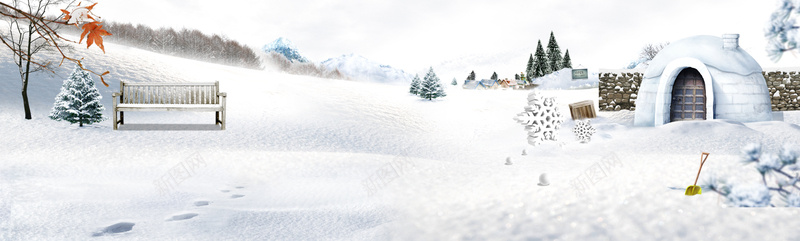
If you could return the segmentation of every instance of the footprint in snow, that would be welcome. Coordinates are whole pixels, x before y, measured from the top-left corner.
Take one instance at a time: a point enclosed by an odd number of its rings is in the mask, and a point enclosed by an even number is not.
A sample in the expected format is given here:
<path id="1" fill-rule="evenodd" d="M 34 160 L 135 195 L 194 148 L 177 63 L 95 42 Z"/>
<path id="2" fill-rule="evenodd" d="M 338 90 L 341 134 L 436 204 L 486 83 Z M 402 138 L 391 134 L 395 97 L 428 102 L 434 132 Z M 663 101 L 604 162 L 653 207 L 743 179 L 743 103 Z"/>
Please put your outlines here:
<path id="1" fill-rule="evenodd" d="M 230 197 L 230 198 L 234 199 L 243 197 L 246 195 L 239 194 L 235 194 Z"/>
<path id="2" fill-rule="evenodd" d="M 242 189 L 245 187 L 243 186 L 237 186 L 234 188 L 238 189 Z"/>
<path id="3" fill-rule="evenodd" d="M 230 190 L 221 190 L 221 192 L 226 193 L 230 192 Z"/>
<path id="4" fill-rule="evenodd" d="M 201 206 L 205 206 L 209 205 L 209 201 L 196 201 L 195 203 L 194 201 L 194 206 L 198 206 L 197 207 Z"/>
<path id="5" fill-rule="evenodd" d="M 94 237 L 113 234 L 122 233 L 130 231 L 135 224 L 136 223 L 123 222 L 119 222 L 121 223 L 114 224 L 106 227 L 102 230 L 93 234 Z"/>
<path id="6" fill-rule="evenodd" d="M 196 213 L 187 213 L 183 214 L 175 215 L 165 221 L 177 221 L 190 219 L 195 217 L 199 215 Z"/>

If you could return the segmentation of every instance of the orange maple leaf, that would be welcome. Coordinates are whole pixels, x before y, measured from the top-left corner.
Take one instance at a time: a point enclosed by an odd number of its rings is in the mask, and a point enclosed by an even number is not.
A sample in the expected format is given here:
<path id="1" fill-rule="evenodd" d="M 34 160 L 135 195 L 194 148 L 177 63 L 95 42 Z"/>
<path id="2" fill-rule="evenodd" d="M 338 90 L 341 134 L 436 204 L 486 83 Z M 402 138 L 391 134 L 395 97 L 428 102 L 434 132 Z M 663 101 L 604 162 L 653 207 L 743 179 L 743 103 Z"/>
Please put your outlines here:
<path id="1" fill-rule="evenodd" d="M 71 17 L 70 12 L 64 9 L 61 9 L 61 10 L 65 15 L 66 16 L 62 19 L 65 20 L 69 20 Z"/>
<path id="2" fill-rule="evenodd" d="M 96 4 L 97 6 L 97 3 L 95 3 L 91 5 L 86 7 L 85 8 L 91 11 Z M 78 7 L 80 4 L 79 2 L 79 4 Z"/>
<path id="3" fill-rule="evenodd" d="M 89 48 L 92 44 L 96 44 L 105 54 L 102 36 L 112 35 L 104 30 L 98 21 L 94 21 L 96 22 L 87 23 L 82 26 L 83 31 L 80 38 L 79 43 L 82 42 L 83 38 L 87 36 L 87 48 Z"/>

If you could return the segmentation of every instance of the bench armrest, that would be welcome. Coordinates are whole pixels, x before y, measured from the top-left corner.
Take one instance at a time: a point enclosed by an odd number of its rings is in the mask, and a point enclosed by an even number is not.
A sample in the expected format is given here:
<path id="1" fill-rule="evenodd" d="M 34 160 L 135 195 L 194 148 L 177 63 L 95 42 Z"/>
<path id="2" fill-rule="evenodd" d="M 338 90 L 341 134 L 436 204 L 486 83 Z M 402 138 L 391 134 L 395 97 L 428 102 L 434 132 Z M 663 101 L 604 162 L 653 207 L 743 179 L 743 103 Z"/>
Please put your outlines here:
<path id="1" fill-rule="evenodd" d="M 226 92 L 220 92 L 219 91 L 218 96 L 226 97 L 227 96 Z"/>
<path id="2" fill-rule="evenodd" d="M 122 94 L 118 92 L 114 92 L 113 94 L 112 92 L 112 98 L 114 98 L 118 96 L 121 96 Z"/>

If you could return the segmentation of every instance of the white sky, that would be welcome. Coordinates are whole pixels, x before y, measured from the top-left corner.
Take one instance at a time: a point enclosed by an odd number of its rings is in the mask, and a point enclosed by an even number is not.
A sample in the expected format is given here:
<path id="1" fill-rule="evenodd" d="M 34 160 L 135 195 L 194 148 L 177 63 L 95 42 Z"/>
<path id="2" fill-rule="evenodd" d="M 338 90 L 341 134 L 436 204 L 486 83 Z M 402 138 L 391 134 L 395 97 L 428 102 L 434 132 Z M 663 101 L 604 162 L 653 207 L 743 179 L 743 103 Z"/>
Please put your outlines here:
<path id="1" fill-rule="evenodd" d="M 529 54 L 535 49 L 537 40 L 542 40 L 545 46 L 552 29 L 562 50 L 569 49 L 573 64 L 591 68 L 622 68 L 637 57 L 639 51 L 644 44 L 676 40 L 695 35 L 710 35 L 719 36 L 724 33 L 741 33 L 740 45 L 759 61 L 762 67 L 800 66 L 800 59 L 788 54 L 778 63 L 773 63 L 766 57 L 763 30 L 771 12 L 776 8 L 777 0 L 682 0 L 660 1 L 630 0 L 500 0 L 488 1 L 466 0 L 459 1 L 443 0 L 280 0 L 240 0 L 236 1 L 174 0 L 99 0 L 94 12 L 108 20 L 146 24 L 155 28 L 162 26 L 196 28 L 208 33 L 218 33 L 259 49 L 263 45 L 279 37 L 287 37 L 296 44 L 302 54 L 316 62 L 344 54 L 355 53 L 384 64 L 388 64 L 413 72 L 418 72 L 430 66 L 469 56 L 501 56 L 515 59 L 507 69 L 518 72 L 524 69 Z"/>

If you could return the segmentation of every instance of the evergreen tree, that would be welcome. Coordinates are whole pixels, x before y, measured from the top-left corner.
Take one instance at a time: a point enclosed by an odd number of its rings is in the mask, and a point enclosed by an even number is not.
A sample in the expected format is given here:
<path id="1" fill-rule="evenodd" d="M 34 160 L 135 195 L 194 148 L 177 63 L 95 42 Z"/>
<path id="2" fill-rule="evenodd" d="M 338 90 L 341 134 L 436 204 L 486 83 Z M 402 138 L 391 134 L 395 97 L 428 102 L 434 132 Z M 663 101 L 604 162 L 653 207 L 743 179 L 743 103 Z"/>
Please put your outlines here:
<path id="1" fill-rule="evenodd" d="M 534 75 L 533 72 L 534 61 L 533 54 L 531 54 L 528 62 L 525 74 L 530 77 Z M 523 78 L 524 80 L 524 77 Z"/>
<path id="2" fill-rule="evenodd" d="M 412 80 L 412 81 L 409 93 L 416 95 L 420 95 L 421 87 L 421 81 L 418 75 L 416 75 Z"/>
<path id="3" fill-rule="evenodd" d="M 564 56 L 562 66 L 564 68 L 572 68 L 571 60 L 570 58 L 568 49 L 567 49 Z"/>
<path id="4" fill-rule="evenodd" d="M 425 77 L 422 83 L 421 88 L 420 95 L 422 98 L 430 100 L 441 97 L 445 97 L 446 95 L 442 86 L 439 79 L 434 72 L 432 67 L 431 67 Z"/>
<path id="5" fill-rule="evenodd" d="M 468 75 L 467 80 L 471 80 L 474 81 L 476 77 L 475 72 L 473 71 Z"/>
<path id="6" fill-rule="evenodd" d="M 498 80 L 498 77 L 495 71 L 492 76 L 489 78 L 492 80 Z"/>
<path id="7" fill-rule="evenodd" d="M 519 74 L 515 74 L 515 80 L 520 80 L 520 75 Z"/>
<path id="8" fill-rule="evenodd" d="M 534 62 L 532 70 L 532 73 L 528 75 L 529 77 L 529 81 L 532 81 L 532 79 L 544 76 L 550 73 L 548 61 L 540 40 L 538 42 L 536 51 L 534 55 Z"/>
<path id="9" fill-rule="evenodd" d="M 451 83 L 451 85 L 456 86 L 458 85 L 456 77 L 455 79 L 454 77 Z"/>
<path id="10" fill-rule="evenodd" d="M 562 58 L 560 49 L 558 45 L 554 36 L 553 32 L 551 31 L 550 39 L 547 48 L 547 54 L 549 62 L 548 63 L 550 68 L 548 74 L 562 69 Z"/>
<path id="11" fill-rule="evenodd" d="M 68 79 L 64 80 L 60 93 L 56 96 L 54 105 L 49 116 L 52 119 L 58 121 L 64 120 L 70 122 L 71 124 L 78 123 L 81 128 L 84 124 L 98 123 L 106 119 L 102 115 L 104 108 L 100 101 L 102 97 L 96 87 L 94 81 L 87 71 L 76 65 Z"/>

